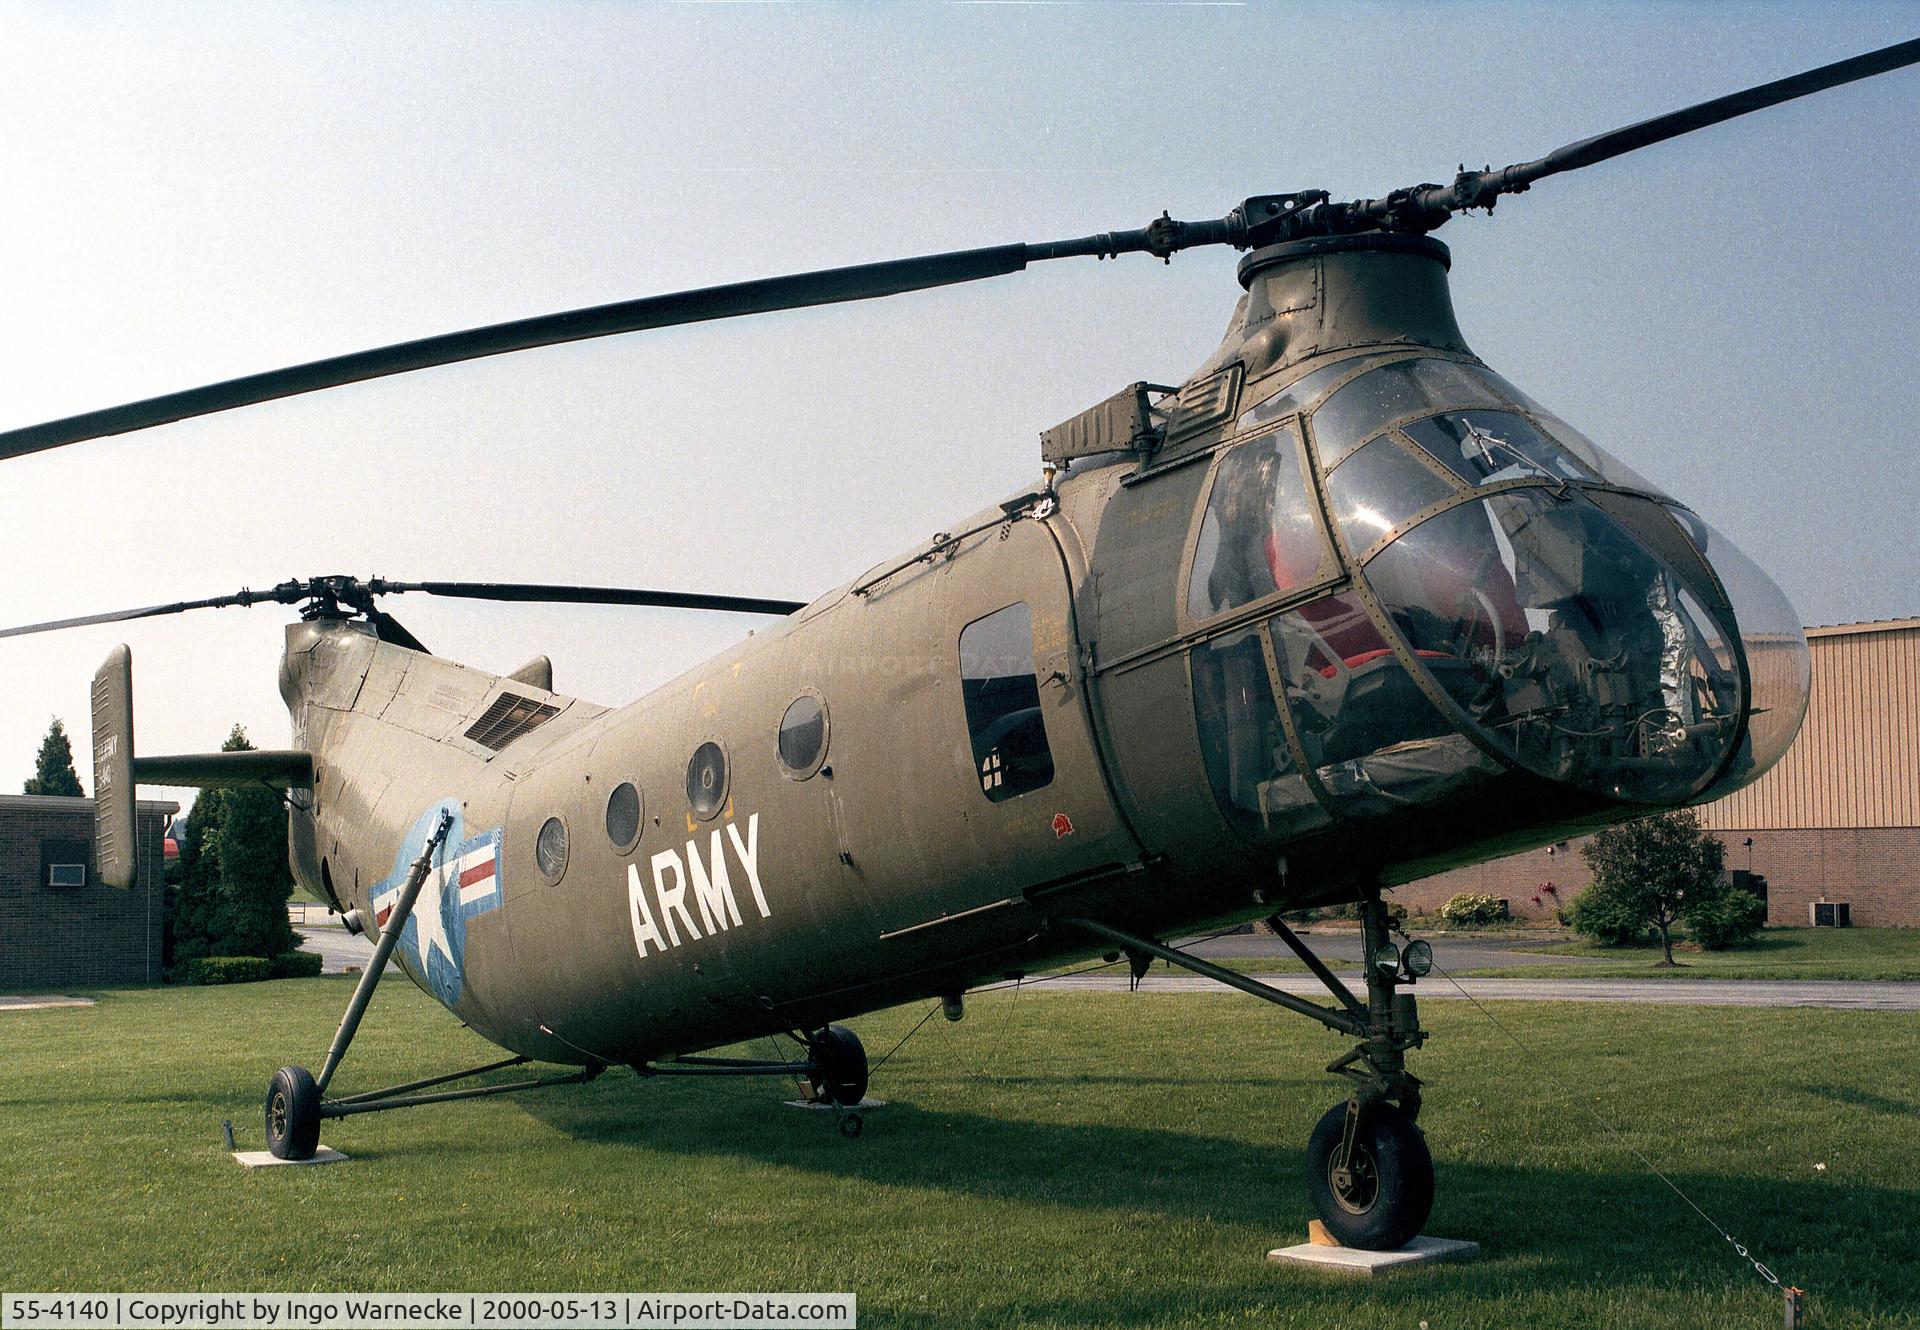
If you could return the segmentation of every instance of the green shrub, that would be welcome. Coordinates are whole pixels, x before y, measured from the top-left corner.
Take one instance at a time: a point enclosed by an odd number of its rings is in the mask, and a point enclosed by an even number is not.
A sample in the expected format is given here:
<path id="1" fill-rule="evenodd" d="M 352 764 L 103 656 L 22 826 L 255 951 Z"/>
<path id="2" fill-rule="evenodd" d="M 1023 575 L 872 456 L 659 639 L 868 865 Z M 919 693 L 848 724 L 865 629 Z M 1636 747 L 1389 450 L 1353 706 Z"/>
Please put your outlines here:
<path id="1" fill-rule="evenodd" d="M 187 961 L 182 968 L 182 975 L 186 983 L 197 985 L 213 985 L 262 981 L 270 978 L 270 965 L 267 959 L 259 957 L 237 957 L 215 956 L 197 958 Z"/>
<path id="2" fill-rule="evenodd" d="M 301 951 L 287 951 L 274 956 L 269 963 L 269 978 L 276 979 L 317 977 L 321 971 L 323 958 L 317 953 Z"/>
<path id="3" fill-rule="evenodd" d="M 1705 950 L 1719 951 L 1751 943 L 1757 936 L 1766 920 L 1767 906 L 1752 893 L 1742 888 L 1732 888 L 1704 901 L 1691 902 L 1683 908 L 1682 919 L 1692 940 Z"/>
<path id="4" fill-rule="evenodd" d="M 1489 895 L 1469 892 L 1456 894 L 1440 907 L 1440 915 L 1449 923 L 1457 927 L 1472 927 L 1489 925 L 1500 921 L 1504 915 L 1500 902 Z"/>
<path id="5" fill-rule="evenodd" d="M 1651 930 L 1640 901 L 1632 896 L 1596 883 L 1576 896 L 1567 914 L 1567 922 L 1577 932 L 1606 946 L 1629 946 L 1645 941 Z"/>

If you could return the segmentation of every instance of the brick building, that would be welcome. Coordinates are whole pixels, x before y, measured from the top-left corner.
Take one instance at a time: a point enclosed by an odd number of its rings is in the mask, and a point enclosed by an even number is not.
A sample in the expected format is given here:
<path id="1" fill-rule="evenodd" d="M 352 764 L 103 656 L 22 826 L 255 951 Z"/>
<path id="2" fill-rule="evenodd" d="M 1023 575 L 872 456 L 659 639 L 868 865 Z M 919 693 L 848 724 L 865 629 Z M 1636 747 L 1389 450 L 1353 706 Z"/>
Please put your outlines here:
<path id="1" fill-rule="evenodd" d="M 137 882 L 131 890 L 119 891 L 99 883 L 93 851 L 94 803 L 84 798 L 0 795 L 0 991 L 73 985 L 161 982 L 164 911 L 162 844 L 166 819 L 179 810 L 177 804 L 143 801 L 137 805 Z"/>
<path id="2" fill-rule="evenodd" d="M 1854 925 L 1920 927 L 1920 618 L 1810 628 L 1806 631 L 1812 657 L 1812 692 L 1806 720 L 1794 744 L 1776 767 L 1748 788 L 1700 809 L 1702 820 L 1726 843 L 1728 868 L 1764 877 L 1771 926 L 1807 926 L 1812 902 L 1847 902 Z M 1396 890 L 1391 899 L 1427 912 L 1460 891 L 1478 891 L 1506 900 L 1516 917 L 1549 917 L 1588 884 L 1590 878 L 1577 841 L 1431 877 Z"/>

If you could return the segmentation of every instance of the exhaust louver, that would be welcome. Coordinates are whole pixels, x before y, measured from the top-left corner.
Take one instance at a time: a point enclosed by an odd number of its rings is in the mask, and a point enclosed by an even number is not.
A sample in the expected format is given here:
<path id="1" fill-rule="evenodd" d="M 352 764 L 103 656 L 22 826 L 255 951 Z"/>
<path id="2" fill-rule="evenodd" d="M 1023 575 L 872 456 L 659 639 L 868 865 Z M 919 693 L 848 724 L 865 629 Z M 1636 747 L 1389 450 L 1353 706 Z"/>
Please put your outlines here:
<path id="1" fill-rule="evenodd" d="M 466 732 L 466 737 L 473 742 L 496 751 L 543 724 L 559 713 L 559 708 L 530 698 L 503 691 Z"/>

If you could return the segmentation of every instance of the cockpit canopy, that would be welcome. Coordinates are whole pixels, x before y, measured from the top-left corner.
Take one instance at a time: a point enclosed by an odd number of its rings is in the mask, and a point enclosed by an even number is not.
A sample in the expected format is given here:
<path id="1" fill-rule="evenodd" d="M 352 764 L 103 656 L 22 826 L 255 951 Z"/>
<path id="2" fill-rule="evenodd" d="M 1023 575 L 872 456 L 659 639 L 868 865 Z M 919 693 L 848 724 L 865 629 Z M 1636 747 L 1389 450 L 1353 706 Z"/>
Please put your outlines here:
<path id="1" fill-rule="evenodd" d="M 1218 460 L 1194 548 L 1184 610 L 1199 630 L 1220 624 L 1193 652 L 1196 707 L 1213 785 L 1231 817 L 1254 836 L 1293 834 L 1323 817 L 1315 802 L 1353 812 L 1396 803 L 1507 764 L 1607 799 L 1657 806 L 1702 801 L 1753 781 L 1786 751 L 1806 706 L 1809 657 L 1795 614 L 1773 583 L 1712 528 L 1491 371 L 1462 359 L 1353 357 L 1318 369 L 1241 416 L 1242 432 L 1293 417 L 1299 421 L 1231 445 Z M 1316 477 L 1332 524 L 1323 526 Z M 1259 618 L 1264 601 L 1285 612 Z"/>

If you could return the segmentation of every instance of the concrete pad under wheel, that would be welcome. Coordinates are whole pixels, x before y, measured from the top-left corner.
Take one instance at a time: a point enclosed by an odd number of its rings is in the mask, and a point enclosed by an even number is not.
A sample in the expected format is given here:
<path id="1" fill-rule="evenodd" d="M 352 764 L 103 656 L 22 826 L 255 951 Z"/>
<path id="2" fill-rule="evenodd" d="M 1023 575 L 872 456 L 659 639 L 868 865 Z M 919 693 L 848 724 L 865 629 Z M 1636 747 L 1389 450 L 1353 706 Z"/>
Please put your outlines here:
<path id="1" fill-rule="evenodd" d="M 1474 1241 L 1419 1236 L 1399 1250 L 1377 1251 L 1305 1243 L 1269 1251 L 1268 1260 L 1321 1268 L 1366 1277 L 1372 1277 L 1406 1266 L 1445 1260 L 1469 1258 L 1479 1253 L 1480 1245 Z"/>
<path id="2" fill-rule="evenodd" d="M 799 1099 L 783 1102 L 787 1107 L 817 1112 L 851 1111 L 866 1112 L 886 1106 L 887 1102 L 868 1097 L 851 1106 L 838 1106 L 826 1100 L 811 1100 Z"/>
<path id="3" fill-rule="evenodd" d="M 270 1151 L 237 1151 L 232 1155 L 236 1162 L 247 1168 L 271 1167 L 285 1165 L 315 1165 L 346 1161 L 349 1157 L 342 1153 L 327 1147 L 322 1146 L 317 1148 L 314 1155 L 307 1159 L 285 1159 L 274 1156 Z"/>

